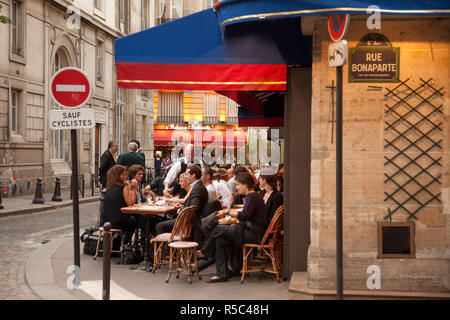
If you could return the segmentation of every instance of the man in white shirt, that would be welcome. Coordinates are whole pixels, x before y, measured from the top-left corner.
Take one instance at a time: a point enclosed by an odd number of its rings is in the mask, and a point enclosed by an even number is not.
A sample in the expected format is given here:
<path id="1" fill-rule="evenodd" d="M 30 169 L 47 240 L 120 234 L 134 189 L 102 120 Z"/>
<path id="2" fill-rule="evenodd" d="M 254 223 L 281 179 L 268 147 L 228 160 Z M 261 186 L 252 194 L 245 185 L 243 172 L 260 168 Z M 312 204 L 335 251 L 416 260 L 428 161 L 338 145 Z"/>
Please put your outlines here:
<path id="1" fill-rule="evenodd" d="M 218 199 L 218 197 L 216 189 L 212 183 L 212 178 L 214 173 L 210 166 L 206 166 L 202 168 L 202 175 L 201 179 L 208 192 L 208 203 L 212 202 Z"/>
<path id="2" fill-rule="evenodd" d="M 183 147 L 183 151 L 184 157 L 172 165 L 164 181 L 164 196 L 168 197 L 170 195 L 169 190 L 170 185 L 176 180 L 181 173 L 185 172 L 189 164 L 193 163 L 194 155 L 194 148 L 193 144 L 188 144 Z M 203 166 L 203 161 L 199 161 L 202 168 Z"/>
<path id="3" fill-rule="evenodd" d="M 236 192 L 235 174 L 235 170 L 232 168 L 227 170 L 229 181 L 228 179 L 227 186 L 228 190 L 232 193 L 230 194 L 235 194 Z"/>
<path id="4" fill-rule="evenodd" d="M 219 196 L 221 197 L 222 201 L 222 205 L 225 206 L 229 207 L 231 204 L 232 199 L 232 195 L 227 186 L 227 183 L 223 180 L 220 179 L 219 175 L 218 178 L 213 180 L 213 184 Z"/>

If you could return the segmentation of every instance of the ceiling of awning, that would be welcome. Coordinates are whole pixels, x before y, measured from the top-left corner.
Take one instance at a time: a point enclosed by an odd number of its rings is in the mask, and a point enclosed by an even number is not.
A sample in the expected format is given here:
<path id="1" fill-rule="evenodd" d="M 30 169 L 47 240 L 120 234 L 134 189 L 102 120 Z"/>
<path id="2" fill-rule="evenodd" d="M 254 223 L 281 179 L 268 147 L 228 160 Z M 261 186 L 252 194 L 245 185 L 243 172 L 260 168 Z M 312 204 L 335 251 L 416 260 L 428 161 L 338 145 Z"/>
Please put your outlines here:
<path id="1" fill-rule="evenodd" d="M 446 15 L 450 14 L 450 7 L 448 1 L 434 0 L 421 1 L 401 0 L 369 0 L 365 1 L 357 0 L 346 1 L 342 0 L 238 0 L 221 0 L 215 6 L 221 28 L 234 24 L 251 21 L 255 21 L 290 18 L 308 15 L 325 15 L 335 13 L 367 13 L 368 7 L 374 5 L 379 6 L 378 12 L 385 14 L 414 15 Z"/>

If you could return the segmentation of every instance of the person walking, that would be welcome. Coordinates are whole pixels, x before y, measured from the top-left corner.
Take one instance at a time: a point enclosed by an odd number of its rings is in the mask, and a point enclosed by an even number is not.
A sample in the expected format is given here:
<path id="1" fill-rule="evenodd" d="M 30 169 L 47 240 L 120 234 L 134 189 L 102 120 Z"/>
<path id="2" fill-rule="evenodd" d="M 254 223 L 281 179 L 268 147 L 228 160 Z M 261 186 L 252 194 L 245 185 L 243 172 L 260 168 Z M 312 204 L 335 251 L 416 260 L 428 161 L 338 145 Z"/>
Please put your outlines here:
<path id="1" fill-rule="evenodd" d="M 134 142 L 130 142 L 128 145 L 128 153 L 122 154 L 117 158 L 117 163 L 118 165 L 122 165 L 127 167 L 131 167 L 132 165 L 137 164 L 141 165 L 145 168 L 145 162 L 144 158 L 136 153 L 138 149 L 138 145 Z"/>
<path id="2" fill-rule="evenodd" d="M 99 170 L 100 182 L 103 190 L 104 189 L 106 188 L 107 180 L 107 174 L 109 169 L 113 167 L 116 163 L 117 158 L 116 157 L 116 151 L 117 153 L 119 147 L 117 141 L 113 140 L 111 140 L 108 144 L 108 149 L 101 155 L 100 162 Z"/>

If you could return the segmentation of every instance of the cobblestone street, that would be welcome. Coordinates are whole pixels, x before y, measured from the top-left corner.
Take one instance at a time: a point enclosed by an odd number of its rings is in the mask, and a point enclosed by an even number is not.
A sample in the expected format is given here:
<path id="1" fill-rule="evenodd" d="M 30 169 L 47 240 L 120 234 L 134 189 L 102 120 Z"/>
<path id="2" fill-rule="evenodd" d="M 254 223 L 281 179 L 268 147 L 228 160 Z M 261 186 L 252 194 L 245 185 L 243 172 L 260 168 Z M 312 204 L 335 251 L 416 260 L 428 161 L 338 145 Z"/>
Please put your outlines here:
<path id="1" fill-rule="evenodd" d="M 0 218 L 0 300 L 16 300 L 39 299 L 26 284 L 25 275 L 25 268 L 27 259 L 35 249 L 39 248 L 48 241 L 57 238 L 62 235 L 72 234 L 72 207 L 66 207 L 45 212 Z M 97 220 L 99 202 L 80 205 L 80 228 L 83 229 L 95 224 Z"/>

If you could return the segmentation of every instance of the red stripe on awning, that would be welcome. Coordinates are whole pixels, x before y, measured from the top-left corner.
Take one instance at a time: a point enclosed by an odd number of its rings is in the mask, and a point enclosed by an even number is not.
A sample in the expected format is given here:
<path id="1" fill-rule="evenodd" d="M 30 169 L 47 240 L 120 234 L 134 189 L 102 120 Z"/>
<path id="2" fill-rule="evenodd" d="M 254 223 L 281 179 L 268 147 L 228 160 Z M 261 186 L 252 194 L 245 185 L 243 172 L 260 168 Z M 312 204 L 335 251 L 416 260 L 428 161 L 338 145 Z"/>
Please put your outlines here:
<path id="1" fill-rule="evenodd" d="M 286 90 L 286 84 L 287 66 L 284 64 L 279 65 L 265 64 L 181 64 L 147 63 L 123 63 L 117 62 L 116 66 L 118 83 L 118 87 L 123 88 L 148 89 L 194 90 L 251 91 L 282 91 Z"/>
<path id="2" fill-rule="evenodd" d="M 216 139 L 219 146 L 224 147 L 228 146 L 237 147 L 241 147 L 245 146 L 246 140 L 246 131 L 240 130 L 198 130 L 164 129 L 154 129 L 154 146 L 163 146 L 174 145 L 172 138 L 180 138 L 180 142 L 182 141 L 195 144 L 201 142 L 204 147 L 212 143 L 215 143 Z"/>

